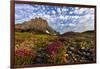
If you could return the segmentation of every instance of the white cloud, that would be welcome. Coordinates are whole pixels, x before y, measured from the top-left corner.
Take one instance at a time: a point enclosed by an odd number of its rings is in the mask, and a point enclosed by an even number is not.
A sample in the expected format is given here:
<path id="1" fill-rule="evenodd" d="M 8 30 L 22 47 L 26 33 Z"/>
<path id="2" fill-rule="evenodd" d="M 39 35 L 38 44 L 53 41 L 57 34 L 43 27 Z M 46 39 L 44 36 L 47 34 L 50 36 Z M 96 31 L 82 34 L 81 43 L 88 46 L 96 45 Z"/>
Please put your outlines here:
<path id="1" fill-rule="evenodd" d="M 65 19 L 65 17 L 61 15 L 57 18 L 64 19 Z"/>
<path id="2" fill-rule="evenodd" d="M 57 12 L 60 13 L 61 13 L 61 12 L 60 8 L 57 8 Z"/>
<path id="3" fill-rule="evenodd" d="M 65 11 L 67 12 L 69 10 L 64 7 L 63 9 L 62 7 L 62 12 L 66 12 Z"/>
<path id="4" fill-rule="evenodd" d="M 53 9 L 52 12 L 54 15 L 56 13 Z"/>
<path id="5" fill-rule="evenodd" d="M 69 26 L 75 26 L 75 24 L 71 24 L 73 23 L 69 24 Z"/>

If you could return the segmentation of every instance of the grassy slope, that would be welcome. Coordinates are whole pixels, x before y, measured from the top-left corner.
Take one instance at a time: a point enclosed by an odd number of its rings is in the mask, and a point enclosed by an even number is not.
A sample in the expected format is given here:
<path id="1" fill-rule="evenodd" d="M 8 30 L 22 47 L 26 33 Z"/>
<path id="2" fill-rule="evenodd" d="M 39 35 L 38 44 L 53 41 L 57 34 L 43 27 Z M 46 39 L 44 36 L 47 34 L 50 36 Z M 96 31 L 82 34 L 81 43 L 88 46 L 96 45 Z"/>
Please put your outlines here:
<path id="1" fill-rule="evenodd" d="M 68 34 L 61 36 L 54 36 L 46 34 L 34 34 L 27 32 L 21 32 L 23 33 L 19 32 L 15 32 L 15 48 L 22 48 L 20 47 L 25 48 L 25 47 L 28 48 L 32 48 L 34 51 L 34 48 L 37 52 L 37 55 L 40 55 L 44 53 L 44 52 L 41 51 L 41 50 L 46 48 L 49 44 L 55 41 L 55 39 L 62 37 L 61 38 L 63 37 L 65 40 L 63 43 L 63 45 L 66 49 L 66 52 L 69 50 L 66 48 L 70 47 L 70 46 L 75 44 L 76 43 L 80 44 L 80 46 L 83 50 L 83 48 L 87 49 L 86 48 L 92 49 L 96 49 L 94 48 L 95 46 L 95 38 L 94 33 L 82 33 Z M 46 63 L 48 63 L 48 60 L 50 59 L 45 60 Z M 71 59 L 68 55 L 69 59 L 67 60 L 71 60 Z M 62 59 L 62 56 L 58 57 L 60 58 L 61 57 Z M 70 62 L 73 63 L 73 61 Z M 86 62 L 84 61 L 83 61 L 81 62 Z M 39 51 L 41 52 L 38 52 Z M 58 54 L 59 56 L 59 53 Z M 56 64 L 56 61 L 55 62 Z"/>
<path id="2" fill-rule="evenodd" d="M 32 42 L 33 40 L 33 43 L 40 42 L 45 42 L 43 43 L 47 42 L 47 43 L 51 42 L 55 40 L 55 38 L 60 38 L 58 37 L 60 36 L 55 36 L 44 34 L 34 34 L 27 32 L 19 33 L 21 32 L 15 32 L 15 43 L 18 44 L 22 43 L 26 41 L 29 42 L 29 41 Z M 84 41 L 94 41 L 95 39 L 94 33 L 75 33 L 73 36 L 72 34 L 70 35 L 71 34 L 66 35 L 68 34 L 61 36 L 60 37 L 64 37 L 65 39 L 71 41 L 69 40 L 76 41 L 81 41 L 79 42 Z"/>

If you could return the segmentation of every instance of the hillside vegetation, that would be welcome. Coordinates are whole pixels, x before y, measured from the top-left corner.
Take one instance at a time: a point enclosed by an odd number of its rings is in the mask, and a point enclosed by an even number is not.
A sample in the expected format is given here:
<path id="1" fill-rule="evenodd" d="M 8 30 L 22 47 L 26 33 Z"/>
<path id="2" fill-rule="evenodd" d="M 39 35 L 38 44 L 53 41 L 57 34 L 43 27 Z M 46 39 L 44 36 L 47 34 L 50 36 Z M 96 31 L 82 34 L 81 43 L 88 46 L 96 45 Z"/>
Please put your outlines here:
<path id="1" fill-rule="evenodd" d="M 34 19 L 29 22 L 23 23 L 18 25 L 17 23 L 15 26 L 15 31 L 16 29 L 15 36 L 15 65 L 19 66 L 23 65 L 40 64 L 67 64 L 78 63 L 82 63 L 95 62 L 95 32 L 93 31 L 87 31 L 79 33 L 80 32 L 67 32 L 61 35 L 53 30 L 53 29 L 48 26 L 48 23 L 45 22 L 41 23 L 45 25 L 41 26 L 39 22 L 44 21 L 40 18 L 38 19 L 36 19 L 36 22 Z M 33 27 L 33 24 L 35 21 L 36 23 Z M 45 31 L 48 30 L 48 32 Z M 57 35 L 54 35 L 55 34 Z"/>

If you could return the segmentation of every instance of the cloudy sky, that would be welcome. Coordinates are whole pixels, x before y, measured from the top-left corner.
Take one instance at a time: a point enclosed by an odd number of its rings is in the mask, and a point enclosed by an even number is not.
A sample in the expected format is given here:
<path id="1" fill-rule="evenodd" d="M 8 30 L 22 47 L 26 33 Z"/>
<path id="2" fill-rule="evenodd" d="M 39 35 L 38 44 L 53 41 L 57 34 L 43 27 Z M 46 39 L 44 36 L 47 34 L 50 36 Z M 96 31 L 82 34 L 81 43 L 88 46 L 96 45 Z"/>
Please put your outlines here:
<path id="1" fill-rule="evenodd" d="M 34 19 L 36 17 L 40 17 L 47 20 L 49 25 L 50 26 L 55 30 L 58 32 L 60 32 L 62 34 L 66 32 L 72 31 L 77 32 L 81 32 L 89 30 L 94 30 L 94 8 L 82 8 L 78 7 L 64 6 L 54 6 L 46 5 L 28 4 L 15 4 L 15 21 L 16 25 L 18 23 L 24 23 L 22 22 L 27 21 L 33 18 Z"/>

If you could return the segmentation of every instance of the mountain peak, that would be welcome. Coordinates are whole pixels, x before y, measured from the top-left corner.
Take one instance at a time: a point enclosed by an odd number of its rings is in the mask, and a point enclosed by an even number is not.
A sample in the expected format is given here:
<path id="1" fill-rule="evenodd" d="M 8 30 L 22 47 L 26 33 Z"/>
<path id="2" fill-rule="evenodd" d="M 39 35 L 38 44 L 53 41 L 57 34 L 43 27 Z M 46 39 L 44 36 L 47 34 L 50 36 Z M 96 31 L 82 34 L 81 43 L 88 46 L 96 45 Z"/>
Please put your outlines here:
<path id="1" fill-rule="evenodd" d="M 45 20 L 40 17 L 38 19 L 37 17 L 34 19 L 32 19 L 28 21 L 26 21 L 20 24 L 15 24 L 15 31 L 24 32 L 25 31 L 29 31 L 35 33 L 42 33 L 51 34 L 55 35 L 56 33 L 56 31 L 49 26 L 47 20 Z"/>

